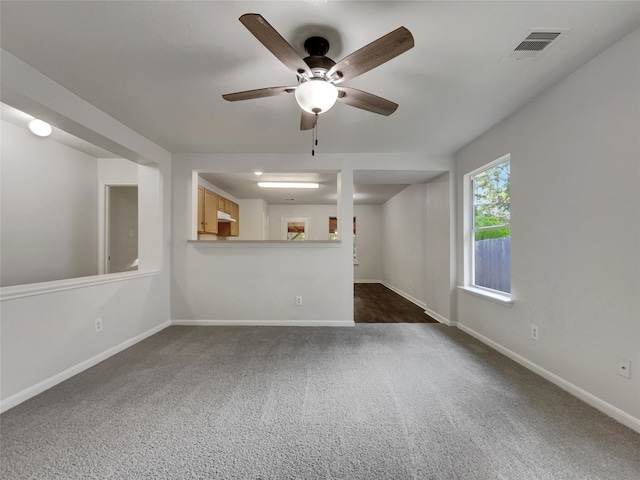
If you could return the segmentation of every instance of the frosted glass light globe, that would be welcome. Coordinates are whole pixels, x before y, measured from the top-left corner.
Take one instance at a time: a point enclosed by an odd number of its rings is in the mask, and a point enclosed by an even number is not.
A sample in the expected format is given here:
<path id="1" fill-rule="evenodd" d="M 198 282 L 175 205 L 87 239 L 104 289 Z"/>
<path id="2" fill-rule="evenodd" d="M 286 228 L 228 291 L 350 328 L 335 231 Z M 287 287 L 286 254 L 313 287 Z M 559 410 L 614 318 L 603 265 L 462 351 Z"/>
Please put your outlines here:
<path id="1" fill-rule="evenodd" d="M 308 113 L 317 114 L 325 113 L 335 105 L 338 97 L 338 90 L 333 84 L 321 79 L 312 79 L 299 85 L 295 91 L 295 97 L 297 102 L 302 109 Z"/>

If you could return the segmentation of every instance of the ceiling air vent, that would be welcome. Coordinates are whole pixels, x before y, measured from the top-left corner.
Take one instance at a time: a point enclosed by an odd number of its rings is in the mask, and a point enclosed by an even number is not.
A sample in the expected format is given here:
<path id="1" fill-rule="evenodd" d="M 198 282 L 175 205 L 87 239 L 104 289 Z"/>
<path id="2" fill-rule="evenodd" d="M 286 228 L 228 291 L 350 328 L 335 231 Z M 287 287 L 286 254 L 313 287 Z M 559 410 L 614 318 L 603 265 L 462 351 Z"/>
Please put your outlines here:
<path id="1" fill-rule="evenodd" d="M 557 38 L 568 31 L 568 29 L 536 29 L 530 31 L 521 42 L 517 45 L 515 49 L 504 57 L 503 60 L 507 60 L 532 59 L 537 57 L 541 54 L 543 50 L 547 49 L 551 43 L 557 40 Z"/>

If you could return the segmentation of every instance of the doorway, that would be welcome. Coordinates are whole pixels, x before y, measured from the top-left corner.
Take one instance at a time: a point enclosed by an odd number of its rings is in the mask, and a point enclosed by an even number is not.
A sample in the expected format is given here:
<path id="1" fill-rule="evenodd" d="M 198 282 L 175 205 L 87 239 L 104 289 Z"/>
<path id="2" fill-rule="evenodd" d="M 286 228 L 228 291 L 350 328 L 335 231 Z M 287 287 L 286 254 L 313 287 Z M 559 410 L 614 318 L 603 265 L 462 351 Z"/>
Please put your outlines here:
<path id="1" fill-rule="evenodd" d="M 424 309 L 380 283 L 354 283 L 354 322 L 359 323 L 439 323 L 434 319 L 425 313 Z"/>
<path id="2" fill-rule="evenodd" d="M 133 271 L 138 269 L 138 186 L 106 186 L 106 212 L 105 273 L 111 273 Z"/>

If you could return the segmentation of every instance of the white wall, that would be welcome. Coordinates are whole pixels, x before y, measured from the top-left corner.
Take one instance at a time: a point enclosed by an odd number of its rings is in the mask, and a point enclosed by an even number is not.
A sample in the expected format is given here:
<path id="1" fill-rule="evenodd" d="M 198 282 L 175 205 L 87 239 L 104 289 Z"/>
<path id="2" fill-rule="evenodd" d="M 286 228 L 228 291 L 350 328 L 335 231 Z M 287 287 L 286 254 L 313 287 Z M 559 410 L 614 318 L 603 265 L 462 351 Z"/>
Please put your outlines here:
<path id="1" fill-rule="evenodd" d="M 354 282 L 381 282 L 382 276 L 382 236 L 383 232 L 382 213 L 382 205 L 354 205 L 354 211 L 356 218 L 356 248 L 358 264 L 354 266 Z"/>
<path id="2" fill-rule="evenodd" d="M 512 271 L 513 308 L 508 308 L 464 292 L 458 292 L 458 320 L 461 328 L 480 336 L 618 419 L 640 431 L 640 186 L 640 29 L 631 34 L 531 102 L 518 112 L 459 151 L 456 157 L 456 178 L 458 194 L 458 238 L 462 239 L 462 183 L 463 175 L 507 153 L 511 153 Z M 620 356 L 632 361 L 632 379 L 617 375 L 617 360 Z M 530 326 L 534 322 L 539 328 L 539 342 L 530 338 Z M 458 263 L 462 265 L 462 243 L 458 241 Z"/>
<path id="3" fill-rule="evenodd" d="M 294 154 L 175 154 L 172 163 L 173 193 L 172 316 L 174 320 L 193 324 L 229 322 L 233 323 L 252 322 L 271 324 L 280 322 L 305 324 L 349 324 L 353 322 L 353 273 L 352 242 L 333 243 L 329 246 L 296 242 L 278 246 L 263 244 L 243 244 L 239 242 L 217 242 L 209 248 L 188 243 L 192 230 L 193 170 L 210 170 L 236 172 L 252 172 L 258 167 L 264 171 L 307 171 L 311 168 L 318 171 L 339 171 L 338 205 L 336 210 L 341 224 L 351 225 L 354 212 L 353 203 L 353 170 L 389 169 L 390 164 L 394 170 L 447 170 L 450 166 L 450 158 L 427 159 L 419 155 L 397 154 L 328 154 L 317 157 L 310 163 L 310 158 Z M 298 307 L 294 305 L 295 295 L 302 295 L 305 303 Z M 321 225 L 327 239 L 328 219 L 323 218 Z M 280 218 L 271 211 L 271 222 L 280 222 Z"/>
<path id="4" fill-rule="evenodd" d="M 97 191 L 98 171 L 96 158 L 62 144 L 51 138 L 37 137 L 24 128 L 2 120 L 2 138 L 0 158 L 1 178 L 2 233 L 1 240 L 1 286 L 26 284 L 98 274 L 98 250 Z"/>
<path id="5" fill-rule="evenodd" d="M 282 219 L 284 216 L 293 217 L 304 217 L 308 218 L 307 231 L 305 234 L 305 240 L 329 240 L 329 217 L 335 217 L 337 214 L 337 205 L 269 205 L 270 233 L 269 240 L 285 240 L 282 236 Z"/>
<path id="6" fill-rule="evenodd" d="M 425 309 L 427 313 L 442 323 L 450 324 L 455 323 L 455 314 L 451 307 L 451 299 L 455 294 L 454 269 L 455 259 L 453 255 L 454 245 L 451 232 L 452 214 L 452 191 L 450 183 L 450 173 L 446 172 L 428 183 L 411 185 L 387 201 L 382 207 L 381 236 L 382 282 L 389 287 Z"/>
<path id="7" fill-rule="evenodd" d="M 92 106 L 7 52 L 2 51 L 2 101 L 22 111 L 46 120 L 55 126 L 116 154 L 139 162 L 139 230 L 140 272 L 124 273 L 0 288 L 0 313 L 2 318 L 0 337 L 2 410 L 9 408 L 153 333 L 169 325 L 170 185 L 170 154 L 101 111 Z M 99 334 L 94 331 L 94 319 L 103 318 L 103 330 Z M 31 179 L 22 179 L 22 188 L 29 188 Z M 92 183 L 93 196 L 96 191 L 96 183 Z M 3 131 L 3 142 L 7 139 Z"/>
<path id="8" fill-rule="evenodd" d="M 100 186 L 109 185 L 138 185 L 138 165 L 135 163 L 123 158 L 98 158 L 98 178 Z"/>
<path id="9" fill-rule="evenodd" d="M 455 322 L 455 315 L 451 308 L 452 296 L 455 296 L 455 265 L 453 237 L 451 231 L 453 224 L 452 217 L 454 210 L 451 205 L 453 199 L 451 185 L 451 176 L 449 171 L 433 180 L 426 185 L 426 216 L 425 239 L 425 264 L 427 275 L 425 289 L 425 299 L 428 314 L 445 323 Z"/>
<path id="10" fill-rule="evenodd" d="M 263 199 L 243 199 L 236 202 L 239 204 L 240 218 L 239 233 L 238 237 L 229 237 L 229 239 L 238 240 L 268 240 L 265 230 L 266 219 L 268 219 L 269 206 Z"/>
<path id="11" fill-rule="evenodd" d="M 425 256 L 426 244 L 426 218 L 427 186 L 423 184 L 415 184 L 408 187 L 385 203 L 382 210 L 382 281 L 412 299 L 421 306 L 426 307 L 425 295 L 426 291 L 427 273 Z"/>

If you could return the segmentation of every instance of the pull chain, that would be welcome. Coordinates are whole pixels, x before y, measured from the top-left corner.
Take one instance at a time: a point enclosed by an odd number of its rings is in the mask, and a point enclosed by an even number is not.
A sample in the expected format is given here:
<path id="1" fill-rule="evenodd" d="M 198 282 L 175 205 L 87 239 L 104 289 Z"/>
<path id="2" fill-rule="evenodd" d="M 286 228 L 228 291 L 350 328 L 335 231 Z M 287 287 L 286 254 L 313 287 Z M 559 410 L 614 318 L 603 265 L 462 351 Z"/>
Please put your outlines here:
<path id="1" fill-rule="evenodd" d="M 312 156 L 316 155 L 315 154 L 315 148 L 318 144 L 317 135 L 318 115 L 316 112 L 315 117 L 315 122 L 314 127 L 312 133 Z"/>

